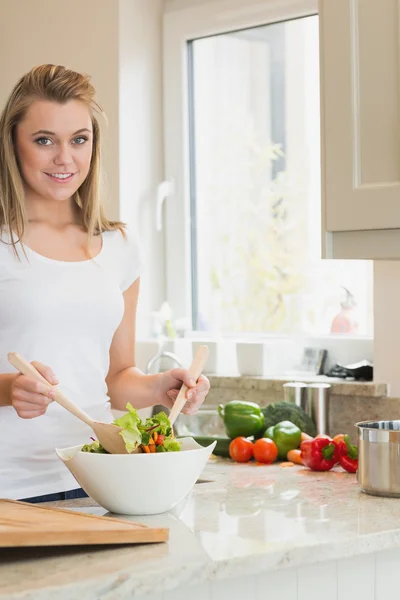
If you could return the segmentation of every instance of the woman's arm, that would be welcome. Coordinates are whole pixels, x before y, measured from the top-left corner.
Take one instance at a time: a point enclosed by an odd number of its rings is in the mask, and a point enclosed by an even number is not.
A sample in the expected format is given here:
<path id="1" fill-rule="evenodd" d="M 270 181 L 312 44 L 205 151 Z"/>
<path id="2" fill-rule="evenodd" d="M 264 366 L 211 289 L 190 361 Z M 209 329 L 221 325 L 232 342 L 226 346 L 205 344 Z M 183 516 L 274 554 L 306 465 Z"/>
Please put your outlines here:
<path id="1" fill-rule="evenodd" d="M 197 383 L 190 379 L 187 369 L 172 369 L 164 373 L 152 375 L 146 375 L 135 367 L 135 340 L 136 314 L 139 291 L 139 278 L 124 293 L 125 309 L 123 319 L 114 335 L 110 350 L 110 369 L 106 380 L 112 407 L 118 410 L 125 410 L 128 401 L 137 409 L 157 405 L 164 405 L 170 409 L 183 383 L 190 388 L 187 393 L 188 400 L 183 412 L 190 414 L 196 412 L 207 394 L 210 386 L 207 377 L 201 376 Z"/>
<path id="2" fill-rule="evenodd" d="M 151 406 L 158 403 L 155 397 L 157 385 L 155 375 L 146 375 L 135 367 L 135 343 L 136 315 L 140 283 L 139 277 L 124 293 L 124 300 L 125 306 L 123 319 L 114 335 L 110 350 L 110 366 L 107 378 L 108 393 L 113 407 L 118 410 L 125 410 L 126 405 L 129 401 L 136 408 L 141 408 Z"/>

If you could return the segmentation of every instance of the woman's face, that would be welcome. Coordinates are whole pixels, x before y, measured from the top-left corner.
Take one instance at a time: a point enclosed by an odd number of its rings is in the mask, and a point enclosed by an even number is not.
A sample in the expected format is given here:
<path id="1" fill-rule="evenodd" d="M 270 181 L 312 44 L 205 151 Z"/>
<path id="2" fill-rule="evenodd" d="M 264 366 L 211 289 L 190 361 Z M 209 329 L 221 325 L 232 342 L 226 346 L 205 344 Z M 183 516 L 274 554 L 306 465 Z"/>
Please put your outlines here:
<path id="1" fill-rule="evenodd" d="M 16 127 L 16 151 L 22 176 L 24 180 L 27 198 L 33 194 L 38 197 L 50 200 L 61 201 L 69 199 L 81 185 L 88 174 L 91 160 L 93 139 L 93 132 L 90 112 L 88 107 L 82 103 L 72 100 L 64 104 L 45 100 L 35 100 L 29 108 L 24 118 Z"/>

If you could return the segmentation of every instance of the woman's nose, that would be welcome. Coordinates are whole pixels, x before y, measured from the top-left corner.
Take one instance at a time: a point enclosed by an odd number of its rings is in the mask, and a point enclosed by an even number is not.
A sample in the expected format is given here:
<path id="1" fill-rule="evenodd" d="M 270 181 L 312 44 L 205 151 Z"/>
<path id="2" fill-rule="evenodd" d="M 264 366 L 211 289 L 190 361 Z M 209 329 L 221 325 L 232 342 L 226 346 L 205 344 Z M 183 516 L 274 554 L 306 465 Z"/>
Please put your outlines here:
<path id="1" fill-rule="evenodd" d="M 57 148 L 57 152 L 54 160 L 55 164 L 60 165 L 67 165 L 73 163 L 72 150 L 69 144 L 70 143 L 65 143 L 67 144 L 59 144 Z"/>

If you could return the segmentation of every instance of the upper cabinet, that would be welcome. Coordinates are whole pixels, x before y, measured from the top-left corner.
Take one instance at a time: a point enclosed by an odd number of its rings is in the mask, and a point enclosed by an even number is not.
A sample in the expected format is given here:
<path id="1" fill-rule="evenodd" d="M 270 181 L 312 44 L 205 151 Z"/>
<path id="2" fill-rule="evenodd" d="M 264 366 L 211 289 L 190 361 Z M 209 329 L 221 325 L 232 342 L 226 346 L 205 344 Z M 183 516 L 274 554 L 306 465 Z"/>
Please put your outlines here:
<path id="1" fill-rule="evenodd" d="M 352 258 L 385 259 L 400 258 L 400 5 L 399 0 L 319 0 L 320 31 L 321 89 L 321 104 L 323 223 L 325 256 L 333 258 Z"/>

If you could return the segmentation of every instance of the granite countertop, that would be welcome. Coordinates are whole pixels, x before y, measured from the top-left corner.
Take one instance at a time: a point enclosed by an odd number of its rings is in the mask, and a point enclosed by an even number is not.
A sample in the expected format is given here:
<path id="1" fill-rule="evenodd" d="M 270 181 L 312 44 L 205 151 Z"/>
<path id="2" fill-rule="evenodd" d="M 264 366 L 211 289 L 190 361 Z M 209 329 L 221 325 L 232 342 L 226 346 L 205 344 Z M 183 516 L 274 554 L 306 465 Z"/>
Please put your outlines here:
<path id="1" fill-rule="evenodd" d="M 314 473 L 301 467 L 259 466 L 252 464 L 239 465 L 223 459 L 210 459 L 200 481 L 189 496 L 171 513 L 152 517 L 132 518 L 145 524 L 170 527 L 170 539 L 168 543 L 127 547 L 18 549 L 0 551 L 0 600 L 65 600 L 124 599 L 175 588 L 186 584 L 258 573 L 265 571 L 306 565 L 400 546 L 400 502 L 394 499 L 370 497 L 361 493 L 355 477 L 340 470 L 324 473 Z M 102 514 L 106 512 L 88 499 L 54 504 L 62 507 Z"/>

